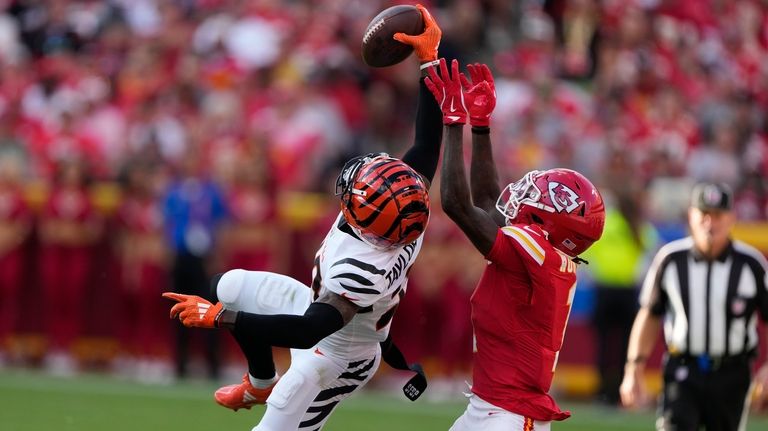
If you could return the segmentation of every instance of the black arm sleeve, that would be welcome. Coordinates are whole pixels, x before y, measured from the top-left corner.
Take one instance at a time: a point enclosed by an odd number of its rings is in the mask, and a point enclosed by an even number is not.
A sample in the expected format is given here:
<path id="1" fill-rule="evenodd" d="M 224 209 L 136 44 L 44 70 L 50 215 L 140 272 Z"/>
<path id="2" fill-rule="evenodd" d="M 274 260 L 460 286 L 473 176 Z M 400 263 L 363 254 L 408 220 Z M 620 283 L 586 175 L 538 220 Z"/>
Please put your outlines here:
<path id="1" fill-rule="evenodd" d="M 334 306 L 324 303 L 313 302 L 307 309 L 304 315 L 263 315 L 238 311 L 235 323 L 235 330 L 242 335 L 274 346 L 304 349 L 311 347 L 324 338 L 342 328 L 344 323 L 341 313 Z"/>
<path id="2" fill-rule="evenodd" d="M 434 97 L 426 86 L 422 77 L 419 84 L 418 106 L 416 117 L 414 145 L 406 153 L 401 160 L 407 164 L 432 183 L 436 171 L 440 155 L 443 129 L 442 124 L 442 113 Z"/>

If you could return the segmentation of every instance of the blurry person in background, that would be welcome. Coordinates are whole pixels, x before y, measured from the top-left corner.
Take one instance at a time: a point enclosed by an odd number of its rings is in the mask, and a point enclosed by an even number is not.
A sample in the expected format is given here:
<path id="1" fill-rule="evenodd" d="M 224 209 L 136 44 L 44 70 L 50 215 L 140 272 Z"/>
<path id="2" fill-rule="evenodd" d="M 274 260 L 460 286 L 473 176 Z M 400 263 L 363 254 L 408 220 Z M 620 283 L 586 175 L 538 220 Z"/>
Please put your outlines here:
<path id="1" fill-rule="evenodd" d="M 585 269 L 594 280 L 595 300 L 592 323 L 596 335 L 595 354 L 600 380 L 597 396 L 601 402 L 613 405 L 620 402 L 619 391 L 629 336 L 637 309 L 637 297 L 639 289 L 639 282 L 658 240 L 658 235 L 652 224 L 645 220 L 641 204 L 642 195 L 636 190 L 622 190 L 615 184 L 606 186 L 610 191 L 606 197 L 606 218 L 603 236 L 582 256 L 590 263 Z"/>
<path id="2" fill-rule="evenodd" d="M 657 430 L 745 430 L 750 401 L 756 409 L 768 408 L 768 364 L 762 364 L 754 377 L 751 370 L 758 351 L 758 319 L 768 323 L 768 263 L 763 255 L 755 248 L 731 237 L 731 232 L 736 220 L 733 210 L 733 193 L 724 183 L 699 183 L 693 189 L 688 214 L 690 236 L 670 243 L 661 248 L 655 257 L 645 279 L 640 296 L 640 309 L 635 319 L 630 338 L 623 381 L 620 388 L 622 403 L 629 407 L 641 406 L 649 402 L 644 380 L 646 364 L 654 348 L 663 323 L 666 349 L 663 367 L 663 390 L 658 411 Z"/>
<path id="3" fill-rule="evenodd" d="M 227 206 L 230 217 L 221 227 L 217 250 L 217 267 L 226 268 L 239 268 L 255 271 L 268 271 L 288 273 L 288 258 L 291 251 L 291 237 L 279 218 L 275 179 L 271 171 L 263 142 L 255 140 L 250 152 L 244 152 L 228 169 L 232 170 L 232 183 L 226 191 Z M 240 360 L 242 353 L 232 337 L 227 337 L 223 340 L 226 347 L 221 351 L 225 361 L 235 358 Z"/>
<path id="4" fill-rule="evenodd" d="M 450 74 L 445 61 L 441 58 L 439 75 L 431 69 L 426 84 L 441 106 L 446 141 L 441 172 L 441 200 L 443 209 L 487 261 L 484 272 L 471 298 L 472 318 L 476 346 L 473 365 L 473 381 L 467 409 L 453 424 L 450 431 L 532 429 L 548 431 L 552 422 L 567 419 L 571 412 L 561 411 L 549 392 L 563 340 L 576 286 L 576 267 L 582 260 L 578 257 L 600 238 L 604 226 L 605 210 L 601 195 L 591 182 L 575 171 L 564 169 L 528 172 L 524 177 L 501 190 L 491 148 L 489 121 L 497 100 L 492 75 L 487 65 L 477 64 L 468 66 L 470 79 L 459 72 L 458 61 L 453 60 Z M 466 121 L 472 126 L 471 184 L 467 181 L 464 164 L 463 134 Z"/>
<path id="5" fill-rule="evenodd" d="M 233 182 L 226 192 L 227 207 L 230 216 L 221 229 L 218 251 L 223 267 L 280 272 L 285 272 L 288 249 L 287 236 L 282 230 L 278 216 L 278 206 L 276 188 L 268 159 L 264 151 L 257 151 L 252 154 L 246 153 L 233 162 Z"/>
<path id="6" fill-rule="evenodd" d="M 89 172 L 86 165 L 79 159 L 59 160 L 49 196 L 40 216 L 39 229 L 40 253 L 37 267 L 42 287 L 46 333 L 48 340 L 48 351 L 45 361 L 46 367 L 55 374 L 69 375 L 76 371 L 76 364 L 71 355 L 73 343 L 83 332 L 87 306 L 87 289 L 93 269 L 93 258 L 94 246 L 102 233 L 102 221 L 92 205 L 89 193 Z"/>
<path id="7" fill-rule="evenodd" d="M 169 288 L 170 251 L 164 236 L 163 211 L 161 197 L 162 178 L 160 166 L 136 162 L 129 163 L 125 170 L 123 194 L 117 215 L 118 233 L 115 245 L 119 278 L 119 300 L 121 317 L 118 332 L 120 344 L 124 350 L 116 364 L 116 372 L 148 382 L 159 382 L 167 380 L 172 373 L 168 369 L 171 356 L 171 332 L 162 312 L 164 305 L 156 296 Z"/>
<path id="8" fill-rule="evenodd" d="M 658 246 L 658 235 L 653 225 L 647 221 L 643 204 L 646 197 L 639 177 L 626 174 L 638 170 L 639 163 L 616 143 L 612 143 L 606 159 L 606 166 L 600 170 L 600 181 L 606 193 L 606 223 L 602 238 L 582 256 L 591 263 L 581 269 L 594 282 L 595 294 L 592 320 L 595 337 L 595 360 L 600 379 L 597 395 L 599 401 L 612 405 L 620 403 L 618 388 L 621 382 L 629 335 L 637 308 L 637 298 L 640 283 L 651 258 Z"/>
<path id="9" fill-rule="evenodd" d="M 181 162 L 177 177 L 172 180 L 164 196 L 163 215 L 166 235 L 172 249 L 173 259 L 171 274 L 174 292 L 189 295 L 207 295 L 210 275 L 212 270 L 210 267 L 219 228 L 228 215 L 223 194 L 219 187 L 204 174 L 203 165 L 199 152 L 189 147 Z M 176 348 L 176 377 L 181 378 L 187 377 L 190 357 L 190 331 L 179 323 L 177 327 Z M 218 379 L 220 370 L 218 343 L 218 332 L 204 333 L 208 378 Z"/>
<path id="10" fill-rule="evenodd" d="M 0 368 L 10 359 L 7 354 L 9 338 L 17 328 L 19 312 L 21 305 L 21 292 L 29 284 L 24 284 L 25 254 L 24 245 L 29 236 L 33 221 L 31 212 L 26 203 L 22 183 L 22 169 L 23 159 L 17 155 L 0 147 Z"/>

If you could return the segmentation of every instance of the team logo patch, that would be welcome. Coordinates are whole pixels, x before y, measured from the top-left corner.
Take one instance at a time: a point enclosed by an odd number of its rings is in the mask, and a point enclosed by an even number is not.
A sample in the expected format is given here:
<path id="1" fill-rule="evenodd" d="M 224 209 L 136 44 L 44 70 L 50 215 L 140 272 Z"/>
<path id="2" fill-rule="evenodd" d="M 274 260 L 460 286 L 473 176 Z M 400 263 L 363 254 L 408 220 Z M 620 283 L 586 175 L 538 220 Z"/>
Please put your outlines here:
<path id="1" fill-rule="evenodd" d="M 552 203 L 557 211 L 570 213 L 578 207 L 579 205 L 578 201 L 579 197 L 573 190 L 561 183 L 553 181 L 548 183 L 548 190 Z"/>
<path id="2" fill-rule="evenodd" d="M 732 314 L 738 316 L 743 314 L 746 309 L 746 303 L 745 299 L 737 298 L 733 300 L 731 304 L 731 308 Z"/>
<path id="3" fill-rule="evenodd" d="M 704 202 L 707 206 L 714 207 L 718 206 L 722 198 L 720 190 L 715 186 L 709 186 L 706 187 L 703 193 L 702 198 Z"/>

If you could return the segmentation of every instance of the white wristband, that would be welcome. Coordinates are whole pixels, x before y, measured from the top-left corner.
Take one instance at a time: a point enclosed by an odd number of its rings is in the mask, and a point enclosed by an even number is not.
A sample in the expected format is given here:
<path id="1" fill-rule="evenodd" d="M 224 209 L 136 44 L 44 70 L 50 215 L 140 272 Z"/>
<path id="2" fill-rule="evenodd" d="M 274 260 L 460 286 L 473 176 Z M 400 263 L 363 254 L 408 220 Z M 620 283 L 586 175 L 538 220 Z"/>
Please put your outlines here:
<path id="1" fill-rule="evenodd" d="M 436 66 L 440 63 L 439 58 L 438 60 L 434 60 L 420 65 L 420 70 L 425 70 L 427 67 Z"/>

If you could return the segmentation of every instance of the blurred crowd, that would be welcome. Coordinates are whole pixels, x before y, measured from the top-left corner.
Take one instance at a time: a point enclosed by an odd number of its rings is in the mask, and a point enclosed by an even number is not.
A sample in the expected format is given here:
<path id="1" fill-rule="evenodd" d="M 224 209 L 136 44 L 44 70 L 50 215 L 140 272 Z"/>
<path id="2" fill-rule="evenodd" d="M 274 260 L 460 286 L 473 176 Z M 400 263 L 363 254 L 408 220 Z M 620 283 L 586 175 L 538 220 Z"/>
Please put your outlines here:
<path id="1" fill-rule="evenodd" d="M 0 362 L 35 361 L 66 374 L 86 361 L 114 360 L 144 376 L 172 374 L 167 361 L 187 342 L 174 337 L 161 294 L 199 273 L 204 277 L 234 267 L 282 272 L 308 283 L 314 253 L 337 207 L 331 189 L 339 168 L 349 156 L 383 150 L 398 156 L 412 142 L 418 72 L 414 57 L 387 69 L 368 68 L 360 58 L 361 37 L 370 19 L 387 6 L 403 2 L 359 0 L 0 0 Z M 688 184 L 699 179 L 727 182 L 736 190 L 736 212 L 742 221 L 766 221 L 768 208 L 768 0 L 448 0 L 425 1 L 444 31 L 440 55 L 492 66 L 499 102 L 492 120 L 492 140 L 503 180 L 513 180 L 532 168 L 571 167 L 594 179 L 610 202 L 623 202 L 632 221 L 680 222 Z M 465 263 L 469 245 L 435 204 L 426 243 L 393 330 L 411 356 L 434 361 L 443 373 L 465 372 L 472 353 L 468 298 L 483 266 Z M 187 352 L 176 363 L 176 373 L 184 375 Z"/>

